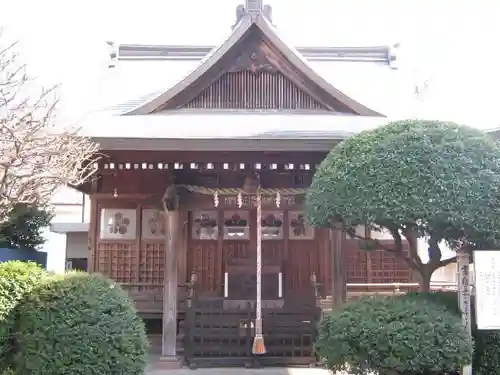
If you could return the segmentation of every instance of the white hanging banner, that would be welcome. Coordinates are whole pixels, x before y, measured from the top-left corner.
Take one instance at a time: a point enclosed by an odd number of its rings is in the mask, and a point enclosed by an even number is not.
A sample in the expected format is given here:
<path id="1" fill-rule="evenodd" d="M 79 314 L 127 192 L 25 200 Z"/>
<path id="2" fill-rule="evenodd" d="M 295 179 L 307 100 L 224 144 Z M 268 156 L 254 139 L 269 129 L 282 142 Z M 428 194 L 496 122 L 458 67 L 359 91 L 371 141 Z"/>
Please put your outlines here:
<path id="1" fill-rule="evenodd" d="M 474 252 L 474 268 L 475 288 L 476 310 L 476 316 L 477 328 L 481 330 L 500 330 L 500 251 L 492 250 L 480 250 Z"/>

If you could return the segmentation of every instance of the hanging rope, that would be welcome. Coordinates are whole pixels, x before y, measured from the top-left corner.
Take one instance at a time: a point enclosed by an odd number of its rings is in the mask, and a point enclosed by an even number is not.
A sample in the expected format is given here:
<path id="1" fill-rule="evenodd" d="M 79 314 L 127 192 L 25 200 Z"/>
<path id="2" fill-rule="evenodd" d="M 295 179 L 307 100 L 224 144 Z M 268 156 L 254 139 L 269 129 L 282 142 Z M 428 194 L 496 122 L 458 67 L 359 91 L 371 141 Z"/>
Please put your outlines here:
<path id="1" fill-rule="evenodd" d="M 220 196 L 236 196 L 239 194 L 246 194 L 245 189 L 235 188 L 210 188 L 201 186 L 193 185 L 178 185 L 176 186 L 184 188 L 190 192 L 195 193 L 202 194 L 213 195 L 217 193 Z M 307 193 L 307 188 L 281 188 L 279 189 L 260 189 L 261 195 L 271 196 L 275 195 L 279 193 L 281 196 L 286 195 L 301 195 Z"/>
<path id="2" fill-rule="evenodd" d="M 255 335 L 252 350 L 252 354 L 261 355 L 266 353 L 265 344 L 262 329 L 262 310 L 261 303 L 262 295 L 261 297 L 262 281 L 262 227 L 261 229 L 262 222 L 262 211 L 261 190 L 259 186 L 257 191 L 256 202 L 257 207 L 256 210 L 257 221 L 256 225 L 257 235 L 256 262 L 256 312 L 255 331 Z"/>

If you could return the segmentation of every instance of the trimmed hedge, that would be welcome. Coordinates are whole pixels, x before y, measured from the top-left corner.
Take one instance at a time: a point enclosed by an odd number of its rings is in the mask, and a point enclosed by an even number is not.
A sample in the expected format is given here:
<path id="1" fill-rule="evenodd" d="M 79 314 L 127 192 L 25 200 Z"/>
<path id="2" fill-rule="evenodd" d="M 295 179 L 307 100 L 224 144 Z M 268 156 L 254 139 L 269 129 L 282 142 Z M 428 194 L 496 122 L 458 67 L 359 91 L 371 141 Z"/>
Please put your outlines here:
<path id="1" fill-rule="evenodd" d="M 475 301 L 474 296 L 471 296 L 471 325 L 474 344 L 474 352 L 472 364 L 476 375 L 500 375 L 500 331 L 477 330 L 475 315 Z M 446 307 L 459 317 L 461 313 L 458 304 L 458 294 L 455 292 L 416 292 L 408 294 L 409 298 L 428 301 L 439 304 Z"/>
<path id="2" fill-rule="evenodd" d="M 17 338 L 18 347 L 14 360 L 14 367 L 18 373 L 25 375 L 124 375 L 142 375 L 146 364 L 149 343 L 146 336 L 144 324 L 137 315 L 133 303 L 118 285 L 99 275 L 74 272 L 61 277 L 56 277 L 34 289 L 30 295 L 26 297 L 21 306 L 22 312 L 19 316 Z"/>
<path id="3" fill-rule="evenodd" d="M 439 304 L 413 298 L 395 297 L 371 297 L 349 302 L 339 309 L 324 317 L 320 323 L 316 347 L 319 356 L 325 359 L 329 369 L 333 371 L 346 371 L 352 374 L 363 375 L 370 371 L 382 374 L 440 374 L 458 369 L 463 365 L 471 362 L 472 342 L 463 328 L 460 317 Z"/>
<path id="4" fill-rule="evenodd" d="M 15 322 L 15 311 L 19 303 L 24 297 L 29 292 L 40 283 L 47 274 L 40 266 L 35 263 L 16 261 L 10 261 L 8 262 L 0 263 L 0 372 L 6 369 L 9 364 L 9 357 L 12 351 L 12 342 L 11 338 Z"/>

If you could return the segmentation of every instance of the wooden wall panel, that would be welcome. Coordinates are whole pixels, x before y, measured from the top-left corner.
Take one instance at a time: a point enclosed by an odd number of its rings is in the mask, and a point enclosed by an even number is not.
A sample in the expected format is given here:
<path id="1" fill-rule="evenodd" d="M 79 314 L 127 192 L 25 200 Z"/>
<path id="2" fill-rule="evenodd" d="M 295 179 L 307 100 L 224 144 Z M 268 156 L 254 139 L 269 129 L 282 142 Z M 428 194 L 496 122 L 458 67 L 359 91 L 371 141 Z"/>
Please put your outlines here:
<path id="1" fill-rule="evenodd" d="M 312 291 L 311 277 L 312 273 L 318 274 L 320 273 L 319 262 L 319 251 L 321 243 L 317 237 L 313 240 L 289 240 L 288 259 L 286 273 L 286 289 L 287 293 L 306 293 Z M 322 279 L 317 281 L 321 283 Z"/>
<path id="2" fill-rule="evenodd" d="M 262 248 L 262 257 L 263 265 L 276 265 L 282 267 L 285 260 L 285 248 L 283 240 L 267 240 L 263 241 Z"/>
<path id="3" fill-rule="evenodd" d="M 220 291 L 221 282 L 220 278 L 222 262 L 218 248 L 218 242 L 209 240 L 191 240 L 189 243 L 189 248 L 187 262 L 188 274 L 196 273 L 197 277 L 197 292 L 217 295 Z"/>
<path id="4" fill-rule="evenodd" d="M 346 239 L 344 243 L 345 245 L 346 260 L 347 274 L 347 283 L 367 283 L 368 281 L 367 277 L 368 273 L 367 252 L 360 250 L 357 240 L 351 239 Z"/>
<path id="5" fill-rule="evenodd" d="M 317 247 L 318 255 L 318 267 L 317 280 L 320 285 L 320 291 L 323 296 L 331 294 L 332 280 L 332 256 L 329 229 L 316 229 L 315 232 L 318 243 Z"/>

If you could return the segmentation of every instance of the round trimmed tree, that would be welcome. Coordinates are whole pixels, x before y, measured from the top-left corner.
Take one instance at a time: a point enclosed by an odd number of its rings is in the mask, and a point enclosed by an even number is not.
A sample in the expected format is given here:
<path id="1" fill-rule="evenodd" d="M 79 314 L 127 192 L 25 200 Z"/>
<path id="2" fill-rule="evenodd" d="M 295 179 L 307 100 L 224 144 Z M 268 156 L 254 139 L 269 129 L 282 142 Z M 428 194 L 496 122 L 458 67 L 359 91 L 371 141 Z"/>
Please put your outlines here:
<path id="1" fill-rule="evenodd" d="M 62 375 L 66 374 L 83 375 L 91 374 L 112 375 L 143 375 L 149 345 L 143 322 L 138 316 L 132 302 L 124 291 L 113 282 L 99 275 L 74 272 L 60 277 L 56 277 L 34 289 L 24 300 L 20 308 L 23 314 L 19 314 L 16 335 L 16 352 L 14 357 L 13 366 L 17 372 L 28 375 Z"/>
<path id="2" fill-rule="evenodd" d="M 396 297 L 378 297 L 364 298 L 346 303 L 343 307 L 325 315 L 320 323 L 315 347 L 319 357 L 323 359 L 332 372 L 345 371 L 350 374 L 363 375 L 374 373 L 399 375 L 418 374 L 452 374 L 463 365 L 471 363 L 473 346 L 471 339 L 463 327 L 460 317 L 445 306 L 405 296 Z"/>
<path id="3" fill-rule="evenodd" d="M 500 148 L 497 143 L 482 131 L 448 122 L 413 120 L 395 121 L 374 130 L 366 131 L 349 138 L 333 149 L 318 168 L 307 196 L 308 219 L 316 227 L 340 226 L 353 237 L 364 241 L 363 248 L 370 249 L 376 248 L 396 253 L 421 275 L 423 290 L 429 290 L 432 273 L 437 269 L 455 261 L 455 258 L 443 260 L 440 246 L 446 242 L 453 250 L 497 247 L 500 236 L 500 216 L 498 210 L 500 206 Z M 394 238 L 394 246 L 388 246 L 377 241 L 357 234 L 354 229 L 356 225 L 365 225 L 372 230 L 387 230 Z M 426 238 L 428 243 L 429 262 L 423 263 L 418 253 L 418 238 Z M 404 251 L 403 238 L 407 240 L 409 252 Z"/>

